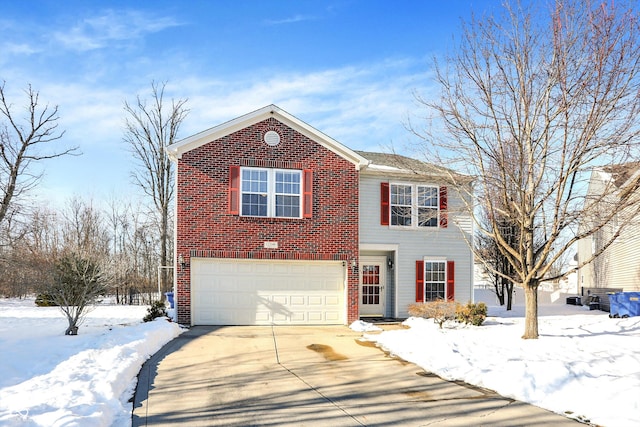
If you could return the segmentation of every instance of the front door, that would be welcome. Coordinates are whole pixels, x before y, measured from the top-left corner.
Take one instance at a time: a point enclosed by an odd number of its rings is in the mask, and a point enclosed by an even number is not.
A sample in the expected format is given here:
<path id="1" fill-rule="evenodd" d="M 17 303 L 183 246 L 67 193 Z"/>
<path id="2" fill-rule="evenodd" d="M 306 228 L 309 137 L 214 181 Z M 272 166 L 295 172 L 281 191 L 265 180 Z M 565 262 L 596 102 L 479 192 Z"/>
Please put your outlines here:
<path id="1" fill-rule="evenodd" d="M 359 308 L 360 316 L 385 316 L 385 295 L 386 273 L 386 257 L 361 257 L 360 262 L 360 306 Z"/>

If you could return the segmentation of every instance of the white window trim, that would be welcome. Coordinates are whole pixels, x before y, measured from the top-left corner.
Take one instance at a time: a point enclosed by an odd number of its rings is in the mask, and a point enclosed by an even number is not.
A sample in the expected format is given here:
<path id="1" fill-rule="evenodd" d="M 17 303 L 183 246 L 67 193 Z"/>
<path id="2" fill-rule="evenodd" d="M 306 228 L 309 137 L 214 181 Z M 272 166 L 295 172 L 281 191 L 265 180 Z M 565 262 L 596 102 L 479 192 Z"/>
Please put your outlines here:
<path id="1" fill-rule="evenodd" d="M 260 218 L 286 218 L 291 219 L 302 218 L 303 214 L 303 172 L 302 170 L 294 169 L 271 168 L 253 167 L 240 167 L 240 183 L 239 194 L 240 216 Z M 267 171 L 267 215 L 265 216 L 244 214 L 243 211 L 244 206 L 243 201 L 243 195 L 250 192 L 243 191 L 243 173 L 245 170 L 256 171 Z M 276 196 L 283 193 L 276 193 L 276 176 L 277 172 L 296 173 L 299 175 L 299 191 L 297 195 L 299 203 L 298 208 L 299 216 L 276 216 Z M 295 196 L 297 194 L 285 194 Z"/>
<path id="2" fill-rule="evenodd" d="M 440 228 L 440 186 L 432 184 L 403 182 L 389 182 L 389 226 L 393 228 L 408 229 L 436 229 Z M 392 215 L 394 205 L 395 206 L 404 206 L 402 205 L 396 205 L 392 203 L 392 186 L 411 186 L 411 225 L 399 225 L 393 224 Z M 418 187 L 426 187 L 435 188 L 436 190 L 437 199 L 435 208 L 437 211 L 436 222 L 435 226 L 419 226 L 418 203 Z"/>

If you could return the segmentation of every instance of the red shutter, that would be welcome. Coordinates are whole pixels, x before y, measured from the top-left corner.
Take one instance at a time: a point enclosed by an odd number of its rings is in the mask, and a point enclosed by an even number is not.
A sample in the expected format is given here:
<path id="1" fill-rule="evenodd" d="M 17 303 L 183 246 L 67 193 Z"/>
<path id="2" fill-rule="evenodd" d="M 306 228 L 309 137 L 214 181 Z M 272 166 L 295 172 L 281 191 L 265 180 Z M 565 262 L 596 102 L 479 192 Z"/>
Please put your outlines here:
<path id="1" fill-rule="evenodd" d="M 454 301 L 455 297 L 455 287 L 454 272 L 455 270 L 454 261 L 447 261 L 447 284 L 446 282 L 447 289 L 446 293 L 448 301 Z"/>
<path id="2" fill-rule="evenodd" d="M 448 224 L 448 218 L 447 207 L 448 203 L 447 196 L 447 186 L 443 186 L 439 188 L 440 198 L 440 219 L 439 224 L 441 228 L 447 228 Z"/>
<path id="3" fill-rule="evenodd" d="M 303 170 L 303 218 L 312 218 L 313 192 L 313 172 L 310 170 Z"/>
<path id="4" fill-rule="evenodd" d="M 233 215 L 239 215 L 239 200 L 240 178 L 240 166 L 230 166 L 229 191 L 229 213 Z"/>
<path id="5" fill-rule="evenodd" d="M 389 183 L 382 182 L 381 185 L 381 225 L 389 225 L 390 211 L 390 206 L 389 202 L 390 196 L 390 190 Z"/>
<path id="6" fill-rule="evenodd" d="M 416 263 L 416 302 L 424 302 L 424 260 L 417 260 Z"/>

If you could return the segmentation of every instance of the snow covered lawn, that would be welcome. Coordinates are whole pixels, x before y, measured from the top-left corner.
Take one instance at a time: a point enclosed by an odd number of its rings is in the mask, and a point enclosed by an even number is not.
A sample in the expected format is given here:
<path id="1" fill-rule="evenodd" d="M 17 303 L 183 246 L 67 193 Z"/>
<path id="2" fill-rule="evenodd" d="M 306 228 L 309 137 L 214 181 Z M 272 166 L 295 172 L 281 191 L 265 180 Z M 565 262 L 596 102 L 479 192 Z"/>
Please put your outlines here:
<path id="1" fill-rule="evenodd" d="M 476 301 L 485 301 L 489 306 L 489 316 L 481 328 L 450 323 L 440 330 L 433 320 L 410 318 L 405 323 L 409 329 L 387 331 L 377 334 L 365 333 L 363 338 L 373 341 L 390 353 L 419 366 L 446 379 L 462 381 L 494 390 L 504 396 L 531 403 L 537 406 L 584 421 L 607 427 L 640 426 L 640 317 L 621 319 L 611 319 L 603 311 L 589 311 L 586 307 L 566 305 L 563 298 L 540 306 L 539 329 L 541 337 L 537 340 L 521 340 L 524 329 L 524 309 L 522 304 L 516 304 L 513 311 L 509 312 L 494 304 L 495 296 L 489 292 L 476 292 Z"/>
<path id="2" fill-rule="evenodd" d="M 478 292 L 475 300 L 489 303 L 489 317 L 481 327 L 450 324 L 442 331 L 431 320 L 409 319 L 406 323 L 410 329 L 363 334 L 365 338 L 376 342 L 386 350 L 445 378 L 459 380 L 494 390 L 501 394 L 579 419 L 609 427 L 640 425 L 640 318 L 610 319 L 606 313 L 564 304 L 563 298 L 540 306 L 540 340 L 523 340 L 523 305 L 518 303 L 510 313 L 495 305 L 493 294 Z M 30 301 L 0 299 L 0 348 L 2 352 L 0 367 L 0 426 L 129 426 L 131 421 L 132 397 L 136 382 L 136 376 L 144 361 L 182 331 L 178 325 L 164 320 L 141 323 L 147 307 L 123 306 L 99 306 L 91 312 L 75 337 L 64 336 L 66 321 L 58 308 L 38 308 Z M 354 326 L 362 330 L 375 328 L 358 321 Z"/>
<path id="3" fill-rule="evenodd" d="M 143 363 L 166 343 L 183 332 L 178 325 L 162 319 L 146 323 L 141 322 L 147 311 L 147 306 L 98 306 L 89 313 L 77 336 L 63 336 L 68 323 L 58 307 L 36 307 L 33 300 L 0 299 L 0 345 L 2 361 L 0 365 L 0 426 L 131 426 L 132 404 L 129 400 L 135 389 L 138 373 Z"/>

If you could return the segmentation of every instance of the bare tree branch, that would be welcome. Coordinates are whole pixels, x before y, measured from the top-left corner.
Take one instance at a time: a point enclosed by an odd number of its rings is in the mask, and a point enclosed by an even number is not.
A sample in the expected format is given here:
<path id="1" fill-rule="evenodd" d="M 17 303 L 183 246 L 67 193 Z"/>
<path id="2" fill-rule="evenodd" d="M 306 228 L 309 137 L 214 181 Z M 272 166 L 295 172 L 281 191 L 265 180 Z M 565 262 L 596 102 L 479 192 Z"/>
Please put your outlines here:
<path id="1" fill-rule="evenodd" d="M 640 94 L 640 20 L 637 13 L 619 2 L 556 0 L 549 10 L 532 3 L 506 2 L 503 15 L 474 18 L 463 27 L 464 34 L 457 51 L 447 58 L 445 69 L 436 61 L 436 82 L 441 94 L 437 99 L 418 99 L 431 113 L 426 130 L 412 126 L 413 132 L 425 139 L 424 149 L 462 173 L 475 177 L 475 194 L 469 194 L 467 209 L 473 215 L 477 232 L 495 241 L 500 254 L 512 267 L 514 281 L 525 288 L 526 320 L 524 338 L 538 338 L 537 291 L 540 281 L 562 274 L 554 267 L 566 252 L 574 250 L 576 242 L 595 233 L 604 227 L 615 227 L 601 247 L 606 248 L 640 212 L 640 207 L 635 197 L 620 197 L 622 191 L 609 181 L 599 199 L 585 202 L 589 173 L 594 168 L 634 161 L 638 153 Z M 500 229 L 505 218 L 516 233 L 515 240 L 507 239 Z"/>
<path id="2" fill-rule="evenodd" d="M 168 244 L 171 237 L 169 232 L 170 226 L 170 210 L 174 195 L 174 166 L 166 154 L 166 147 L 177 141 L 179 128 L 188 113 L 186 106 L 187 99 L 171 100 L 171 105 L 167 108 L 164 97 L 166 83 L 159 84 L 152 81 L 151 88 L 151 100 L 148 101 L 137 95 L 135 104 L 131 104 L 125 101 L 124 108 L 126 114 L 124 140 L 127 144 L 138 164 L 132 175 L 134 181 L 152 201 L 159 219 L 160 245 L 160 264 L 165 267 L 170 256 L 171 245 Z M 164 283 L 167 277 L 163 276 Z"/>
<path id="3" fill-rule="evenodd" d="M 41 173 L 33 172 L 34 163 L 67 155 L 74 155 L 79 154 L 77 147 L 60 150 L 57 146 L 50 148 L 51 144 L 63 137 L 64 131 L 58 131 L 58 107 L 42 106 L 39 102 L 39 93 L 29 85 L 25 91 L 27 98 L 26 117 L 20 119 L 13 106 L 6 97 L 5 82 L 0 85 L 0 225 L 4 221 L 12 208 L 19 209 L 16 202 L 19 198 L 37 185 L 41 177 Z"/>

